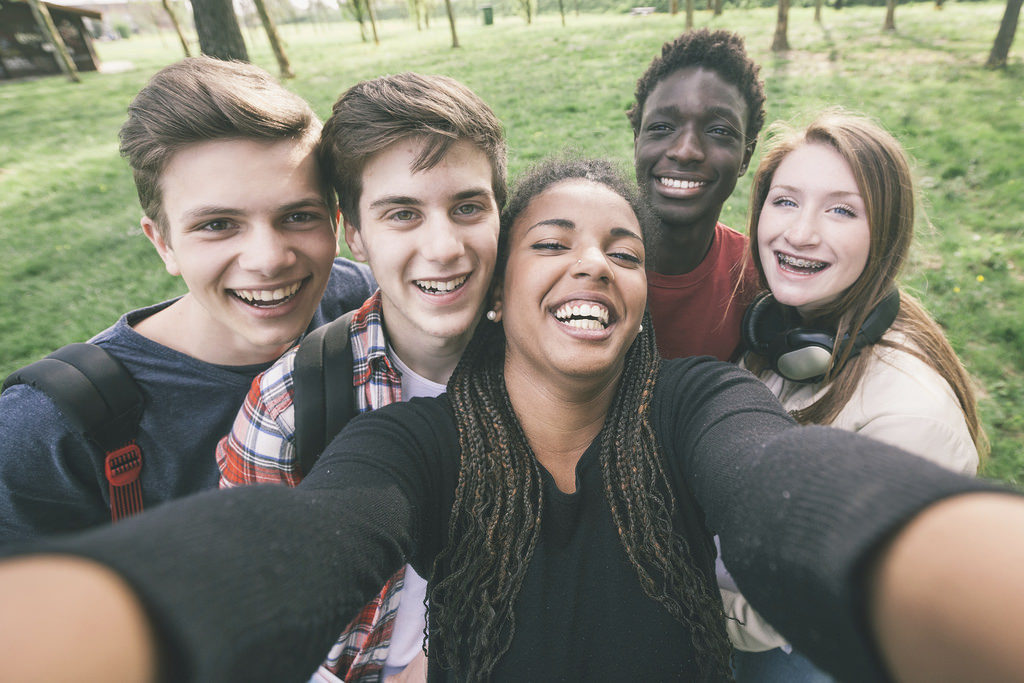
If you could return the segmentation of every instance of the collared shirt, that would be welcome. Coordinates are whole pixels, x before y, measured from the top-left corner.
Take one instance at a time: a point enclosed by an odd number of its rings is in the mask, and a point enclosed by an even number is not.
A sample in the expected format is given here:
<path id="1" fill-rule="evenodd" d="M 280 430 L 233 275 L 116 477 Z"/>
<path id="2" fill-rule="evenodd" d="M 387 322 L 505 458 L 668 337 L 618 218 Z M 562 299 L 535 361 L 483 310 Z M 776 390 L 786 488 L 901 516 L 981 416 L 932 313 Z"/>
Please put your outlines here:
<path id="1" fill-rule="evenodd" d="M 216 459 L 221 472 L 220 488 L 261 483 L 281 483 L 295 487 L 302 477 L 294 447 L 295 419 L 293 375 L 297 347 L 287 352 L 272 366 L 255 379 L 230 433 L 219 442 L 216 451 Z M 388 582 L 377 597 L 360 612 L 338 639 L 322 666 L 346 681 L 378 681 L 385 663 L 405 572 L 403 567 Z M 350 337 L 353 360 L 353 389 L 358 412 L 367 412 L 401 400 L 401 376 L 387 355 L 387 340 L 381 308 L 381 294 L 378 289 L 351 318 Z"/>

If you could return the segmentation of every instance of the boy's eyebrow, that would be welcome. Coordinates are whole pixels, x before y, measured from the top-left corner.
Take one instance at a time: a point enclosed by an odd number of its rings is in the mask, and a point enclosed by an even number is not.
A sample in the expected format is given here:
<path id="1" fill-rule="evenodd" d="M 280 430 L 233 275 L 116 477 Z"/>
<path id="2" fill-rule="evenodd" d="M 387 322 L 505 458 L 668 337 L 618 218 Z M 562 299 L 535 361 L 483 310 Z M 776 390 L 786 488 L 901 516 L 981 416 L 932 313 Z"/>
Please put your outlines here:
<path id="1" fill-rule="evenodd" d="M 283 205 L 278 207 L 278 211 L 283 213 L 300 209 L 311 208 L 324 208 L 326 204 L 323 198 L 319 196 L 310 196 Z"/>
<path id="2" fill-rule="evenodd" d="M 369 206 L 371 209 L 385 206 L 396 205 L 411 205 L 420 206 L 423 202 L 416 198 L 408 196 L 391 195 L 389 196 L 385 196 L 373 201 Z"/>
<path id="3" fill-rule="evenodd" d="M 369 206 L 370 209 L 386 206 L 403 205 L 419 206 L 425 203 L 423 200 L 415 197 L 398 195 L 390 195 L 381 197 L 374 201 Z M 460 191 L 451 196 L 450 200 L 457 201 L 482 196 L 493 196 L 493 189 L 482 186 L 477 188 L 472 188 Z"/>
<path id="4" fill-rule="evenodd" d="M 232 207 L 225 207 L 214 205 L 194 207 L 183 214 L 183 218 L 188 219 L 194 219 L 206 217 L 211 215 L 242 216 L 245 212 L 240 209 Z"/>
<path id="5" fill-rule="evenodd" d="M 705 110 L 701 113 L 712 117 L 716 116 L 737 122 L 741 122 L 741 118 L 737 115 L 737 112 L 729 108 L 715 106 Z M 656 115 L 663 115 L 667 114 L 674 115 L 678 115 L 682 112 L 676 104 L 668 104 L 650 110 L 651 114 Z"/>
<path id="6" fill-rule="evenodd" d="M 246 215 L 246 210 L 236 207 L 212 205 L 193 207 L 182 215 L 186 219 L 197 219 L 213 215 L 236 216 Z M 324 198 L 317 196 L 309 196 L 277 207 L 276 211 L 280 213 L 314 207 L 321 208 L 325 206 Z"/>
<path id="7" fill-rule="evenodd" d="M 457 200 L 467 199 L 480 196 L 493 196 L 493 189 L 488 186 L 482 186 L 477 188 L 472 188 L 458 192 L 453 195 L 452 199 Z"/>

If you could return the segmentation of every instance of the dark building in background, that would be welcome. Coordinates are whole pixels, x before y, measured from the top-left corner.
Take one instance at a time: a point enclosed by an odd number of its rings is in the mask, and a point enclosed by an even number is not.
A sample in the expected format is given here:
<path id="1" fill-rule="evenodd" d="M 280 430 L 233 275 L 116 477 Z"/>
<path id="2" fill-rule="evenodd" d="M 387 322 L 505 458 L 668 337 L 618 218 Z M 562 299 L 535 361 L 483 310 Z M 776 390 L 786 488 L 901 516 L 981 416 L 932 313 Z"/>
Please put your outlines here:
<path id="1" fill-rule="evenodd" d="M 28 4 L 22 0 L 0 0 L 0 79 L 7 79 L 61 73 L 54 48 L 40 30 Z M 99 12 L 50 4 L 44 2 L 79 72 L 97 70 L 99 62 L 92 44 L 92 37 L 84 25 L 84 19 L 101 20 L 102 16 Z"/>

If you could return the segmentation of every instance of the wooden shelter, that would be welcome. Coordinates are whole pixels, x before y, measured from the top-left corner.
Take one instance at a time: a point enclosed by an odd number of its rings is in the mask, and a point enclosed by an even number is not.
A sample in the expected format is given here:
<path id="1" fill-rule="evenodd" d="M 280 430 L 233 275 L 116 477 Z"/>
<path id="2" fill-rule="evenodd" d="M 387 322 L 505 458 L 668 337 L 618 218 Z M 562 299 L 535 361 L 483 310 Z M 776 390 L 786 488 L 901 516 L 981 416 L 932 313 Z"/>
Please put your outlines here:
<path id="1" fill-rule="evenodd" d="M 28 4 L 22 0 L 0 0 L 0 79 L 7 79 L 61 73 L 55 49 L 41 31 Z M 44 2 L 78 70 L 83 71 L 97 70 L 99 61 L 92 44 L 92 37 L 84 25 L 85 18 L 101 21 L 103 15 L 95 11 L 62 6 Z"/>

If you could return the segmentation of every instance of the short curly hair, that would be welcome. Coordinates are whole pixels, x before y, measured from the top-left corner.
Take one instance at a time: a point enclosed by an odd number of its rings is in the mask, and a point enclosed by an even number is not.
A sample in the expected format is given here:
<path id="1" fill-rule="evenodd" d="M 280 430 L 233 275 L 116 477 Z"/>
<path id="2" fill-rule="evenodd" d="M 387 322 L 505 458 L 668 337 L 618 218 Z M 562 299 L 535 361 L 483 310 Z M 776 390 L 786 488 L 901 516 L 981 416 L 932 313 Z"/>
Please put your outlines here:
<path id="1" fill-rule="evenodd" d="M 644 74 L 638 79 L 635 94 L 635 102 L 627 112 L 635 137 L 639 132 L 645 104 L 651 92 L 668 75 L 687 67 L 701 67 L 714 71 L 726 81 L 736 85 L 748 106 L 748 113 L 745 133 L 748 141 L 756 139 L 764 123 L 765 115 L 764 107 L 765 95 L 763 82 L 758 78 L 760 67 L 747 55 L 743 38 L 737 34 L 726 30 L 710 31 L 702 29 L 684 33 L 674 40 L 663 44 L 660 56 L 654 59 Z"/>

